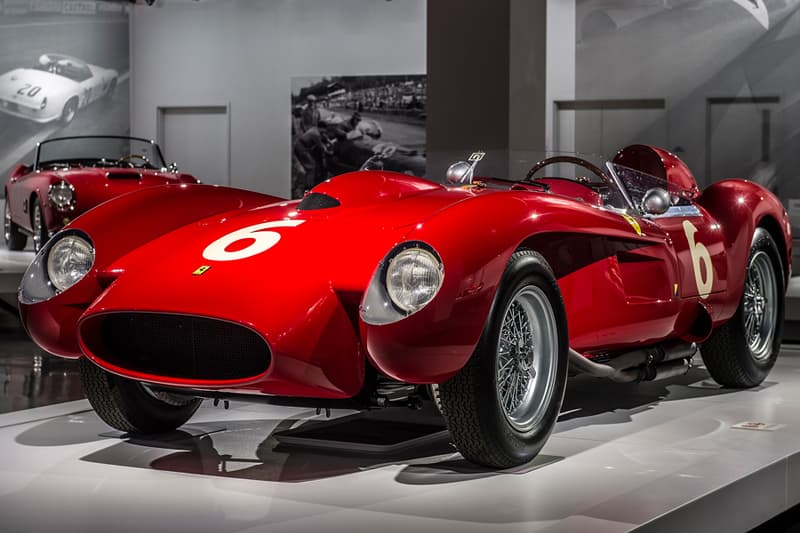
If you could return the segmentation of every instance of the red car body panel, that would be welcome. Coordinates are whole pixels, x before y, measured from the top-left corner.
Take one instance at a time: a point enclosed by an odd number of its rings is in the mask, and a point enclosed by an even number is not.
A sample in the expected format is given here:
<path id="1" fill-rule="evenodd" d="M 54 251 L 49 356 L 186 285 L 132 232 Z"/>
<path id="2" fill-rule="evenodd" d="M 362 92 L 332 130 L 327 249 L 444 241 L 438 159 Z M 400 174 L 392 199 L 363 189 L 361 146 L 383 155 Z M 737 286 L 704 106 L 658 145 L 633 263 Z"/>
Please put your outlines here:
<path id="1" fill-rule="evenodd" d="M 114 197 L 143 188 L 167 184 L 198 183 L 198 179 L 188 174 L 178 174 L 162 171 L 137 168 L 93 168 L 87 167 L 53 170 L 34 171 L 30 166 L 20 165 L 9 176 L 5 185 L 5 192 L 12 215 L 12 221 L 26 231 L 32 231 L 31 206 L 34 198 L 38 199 L 41 206 L 46 227 L 50 235 L 61 229 L 73 219 L 92 208 Z M 48 201 L 49 186 L 63 181 L 69 183 L 75 189 L 75 205 L 68 209 L 59 209 Z"/>
<path id="2" fill-rule="evenodd" d="M 299 211 L 297 202 L 232 189 L 197 185 L 158 187 L 119 197 L 75 220 L 68 227 L 89 234 L 97 253 L 92 271 L 72 288 L 44 302 L 20 305 L 24 322 L 32 338 L 46 350 L 66 358 L 86 355 L 106 370 L 138 380 L 193 389 L 319 398 L 350 398 L 362 390 L 367 362 L 389 377 L 411 383 L 440 383 L 456 373 L 470 357 L 482 333 L 509 258 L 521 246 L 541 252 L 554 271 L 566 306 L 570 346 L 590 357 L 672 339 L 703 341 L 714 327 L 731 318 L 740 300 L 750 240 L 757 225 L 770 230 L 781 250 L 785 280 L 789 277 L 791 252 L 788 216 L 776 197 L 757 185 L 739 180 L 722 181 L 693 196 L 699 213 L 690 217 L 631 217 L 597 207 L 594 197 L 576 195 L 575 184 L 551 180 L 549 192 L 534 186 L 489 183 L 452 188 L 392 172 L 366 171 L 337 176 L 312 190 L 337 200 L 338 207 Z M 265 339 L 272 354 L 267 371 L 233 380 L 187 379 L 137 372 L 99 356 L 104 318 L 122 312 L 150 312 L 212 318 L 245 326 Z M 398 243 L 419 240 L 436 250 L 444 266 L 444 283 L 431 302 L 414 314 L 388 325 L 367 324 L 359 316 L 359 305 L 380 262 Z M 267 251 L 236 260 L 213 260 L 204 256 L 211 245 L 244 228 L 277 221 L 284 225 L 273 230 L 279 238 Z M 225 255 L 248 249 L 255 239 L 242 237 L 225 247 Z M 697 242 L 706 248 L 711 262 L 696 268 Z M 692 190 L 683 169 L 673 162 L 680 189 Z M 689 220 L 694 234 L 683 223 Z"/>

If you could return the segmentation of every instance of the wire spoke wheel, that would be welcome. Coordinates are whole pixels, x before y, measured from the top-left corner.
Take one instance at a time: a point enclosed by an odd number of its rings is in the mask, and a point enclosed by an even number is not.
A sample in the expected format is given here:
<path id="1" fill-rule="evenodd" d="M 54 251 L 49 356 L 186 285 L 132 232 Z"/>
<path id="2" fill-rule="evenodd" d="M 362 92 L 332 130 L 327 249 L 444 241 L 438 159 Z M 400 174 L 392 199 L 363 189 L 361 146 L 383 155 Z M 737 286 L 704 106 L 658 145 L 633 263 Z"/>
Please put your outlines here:
<path id="1" fill-rule="evenodd" d="M 763 360 L 769 356 L 776 327 L 777 297 L 775 273 L 769 258 L 765 252 L 760 251 L 751 258 L 748 266 L 745 283 L 743 305 L 744 331 L 746 340 L 754 358 L 758 360 Z"/>
<path id="2" fill-rule="evenodd" d="M 497 349 L 496 387 L 501 407 L 509 423 L 519 431 L 527 431 L 540 423 L 553 392 L 556 375 L 552 354 L 556 349 L 558 335 L 555 317 L 546 295 L 539 287 L 527 286 L 516 293 L 506 310 L 501 327 Z"/>
<path id="3" fill-rule="evenodd" d="M 11 225 L 12 221 L 11 216 L 10 207 L 7 199 L 5 199 L 4 214 L 4 239 L 7 244 L 11 238 Z"/>
<path id="4" fill-rule="evenodd" d="M 33 206 L 32 223 L 34 250 L 38 252 L 44 243 L 43 234 L 43 230 L 44 224 L 42 218 L 41 207 L 38 202 L 34 202 Z"/>

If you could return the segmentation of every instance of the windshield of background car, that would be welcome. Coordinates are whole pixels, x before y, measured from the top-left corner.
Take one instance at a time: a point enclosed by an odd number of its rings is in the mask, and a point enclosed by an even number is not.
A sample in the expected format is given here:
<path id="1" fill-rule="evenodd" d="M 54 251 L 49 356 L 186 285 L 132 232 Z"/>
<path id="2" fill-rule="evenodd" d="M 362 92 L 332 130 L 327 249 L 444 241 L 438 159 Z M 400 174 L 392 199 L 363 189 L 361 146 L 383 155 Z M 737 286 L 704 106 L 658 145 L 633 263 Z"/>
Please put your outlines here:
<path id="1" fill-rule="evenodd" d="M 542 180 L 563 179 L 576 182 L 597 192 L 602 200 L 602 206 L 606 208 L 625 211 L 631 211 L 633 206 L 622 189 L 622 184 L 616 175 L 614 167 L 600 156 L 565 152 L 536 152 L 531 156 L 517 162 L 516 169 L 528 168 L 520 175 L 513 178 L 518 181 L 529 180 Z"/>
<path id="2" fill-rule="evenodd" d="M 38 154 L 37 168 L 61 165 L 112 166 L 157 169 L 166 167 L 156 144 L 141 139 L 110 137 L 77 137 L 73 138 L 54 139 L 41 143 Z"/>

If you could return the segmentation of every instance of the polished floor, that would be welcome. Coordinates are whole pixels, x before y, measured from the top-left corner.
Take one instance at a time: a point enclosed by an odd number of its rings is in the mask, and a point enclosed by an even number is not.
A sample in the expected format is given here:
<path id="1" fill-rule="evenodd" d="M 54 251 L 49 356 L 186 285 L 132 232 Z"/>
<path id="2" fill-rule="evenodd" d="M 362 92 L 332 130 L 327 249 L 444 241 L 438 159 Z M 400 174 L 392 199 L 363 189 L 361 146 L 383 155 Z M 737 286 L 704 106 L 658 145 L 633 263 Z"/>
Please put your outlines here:
<path id="1" fill-rule="evenodd" d="M 97 418 L 86 400 L 64 401 L 81 397 L 74 365 L 43 355 L 13 329 L 14 316 L 4 313 L 0 360 L 4 370 L 3 409 L 0 419 L 0 532 L 47 531 L 104 532 L 153 531 L 233 532 L 392 531 L 515 531 L 618 532 L 639 528 L 643 531 L 747 531 L 800 501 L 800 349 L 785 348 L 774 371 L 761 387 L 745 391 L 723 390 L 710 382 L 704 368 L 695 368 L 686 376 L 665 382 L 627 386 L 586 378 L 571 379 L 564 408 L 554 433 L 539 458 L 525 467 L 500 472 L 478 468 L 462 460 L 442 433 L 421 444 L 385 454 L 344 453 L 280 444 L 276 433 L 326 419 L 312 410 L 235 402 L 226 410 L 206 402 L 191 422 L 176 432 L 146 439 L 132 438 L 109 429 Z M 409 421 L 430 421 L 434 415 L 401 409 L 376 416 Z M 740 422 L 760 422 L 776 425 L 771 432 L 733 428 Z M 375 419 L 355 419 L 366 434 L 374 430 Z M 334 411 L 334 418 L 351 414 Z"/>

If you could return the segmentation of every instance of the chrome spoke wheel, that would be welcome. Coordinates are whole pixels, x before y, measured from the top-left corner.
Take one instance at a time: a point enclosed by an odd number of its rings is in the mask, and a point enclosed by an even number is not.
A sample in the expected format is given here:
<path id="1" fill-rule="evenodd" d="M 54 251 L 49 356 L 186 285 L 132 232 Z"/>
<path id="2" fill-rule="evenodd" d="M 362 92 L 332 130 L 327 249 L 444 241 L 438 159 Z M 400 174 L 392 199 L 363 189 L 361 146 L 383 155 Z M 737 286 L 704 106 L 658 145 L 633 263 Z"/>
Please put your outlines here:
<path id="1" fill-rule="evenodd" d="M 11 215 L 9 203 L 6 197 L 5 202 L 4 213 L 4 238 L 6 243 L 10 242 L 11 236 Z"/>
<path id="2" fill-rule="evenodd" d="M 41 248 L 43 243 L 42 235 L 43 231 L 43 225 L 41 211 L 41 207 L 38 202 L 34 202 L 33 208 L 32 219 L 33 240 L 34 246 L 34 250 L 38 252 Z"/>
<path id="3" fill-rule="evenodd" d="M 558 349 L 558 333 L 555 316 L 544 292 L 536 286 L 524 286 L 514 295 L 503 316 L 497 347 L 496 368 L 496 384 L 498 400 L 508 422 L 518 431 L 526 432 L 540 424 L 552 397 L 556 379 L 556 365 L 554 355 Z"/>
<path id="4" fill-rule="evenodd" d="M 772 349 L 772 342 L 775 334 L 778 303 L 777 285 L 774 271 L 769 256 L 763 251 L 758 251 L 751 259 L 747 269 L 743 297 L 743 323 L 745 338 L 753 356 L 757 360 L 764 360 L 770 356 Z"/>

